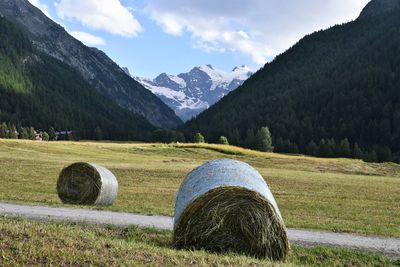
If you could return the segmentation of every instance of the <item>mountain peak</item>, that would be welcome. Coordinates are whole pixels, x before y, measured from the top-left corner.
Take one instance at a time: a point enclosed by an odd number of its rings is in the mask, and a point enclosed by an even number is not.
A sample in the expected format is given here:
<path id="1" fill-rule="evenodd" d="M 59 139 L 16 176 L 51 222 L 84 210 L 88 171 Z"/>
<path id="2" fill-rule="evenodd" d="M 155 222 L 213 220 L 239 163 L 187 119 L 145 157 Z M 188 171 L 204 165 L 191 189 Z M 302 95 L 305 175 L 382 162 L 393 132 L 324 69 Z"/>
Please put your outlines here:
<path id="1" fill-rule="evenodd" d="M 232 72 L 239 71 L 243 71 L 243 70 L 247 71 L 251 71 L 251 69 L 246 65 L 244 64 L 240 66 L 236 66 L 232 71 Z"/>
<path id="2" fill-rule="evenodd" d="M 252 74 L 251 70 L 245 65 L 235 68 L 233 72 L 228 72 L 214 68 L 211 64 L 205 65 L 206 64 L 195 67 L 187 73 L 182 73 L 178 75 L 170 75 L 163 73 L 158 76 L 155 79 L 135 78 L 147 88 L 160 97 L 160 99 L 172 108 L 181 119 L 185 121 L 190 119 L 220 100 L 224 96 L 238 87 Z"/>
<path id="3" fill-rule="evenodd" d="M 164 72 L 160 74 L 154 79 L 168 78 L 168 74 Z"/>
<path id="4" fill-rule="evenodd" d="M 199 70 L 205 72 L 211 71 L 215 71 L 214 67 L 210 64 L 205 64 L 194 68 L 193 70 Z"/>
<path id="5" fill-rule="evenodd" d="M 362 11 L 359 17 L 359 19 L 369 18 L 381 15 L 382 14 L 388 13 L 396 11 L 400 11 L 400 1 L 398 0 L 371 0 Z"/>

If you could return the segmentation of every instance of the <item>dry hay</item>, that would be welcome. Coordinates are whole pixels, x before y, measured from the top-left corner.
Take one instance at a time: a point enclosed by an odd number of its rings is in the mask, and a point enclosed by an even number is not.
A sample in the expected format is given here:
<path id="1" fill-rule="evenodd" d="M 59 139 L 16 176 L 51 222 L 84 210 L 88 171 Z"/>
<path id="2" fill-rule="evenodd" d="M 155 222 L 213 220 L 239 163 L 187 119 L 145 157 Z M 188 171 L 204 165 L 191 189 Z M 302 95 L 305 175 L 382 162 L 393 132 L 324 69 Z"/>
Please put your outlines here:
<path id="1" fill-rule="evenodd" d="M 207 191 L 206 193 L 200 194 L 186 206 L 176 219 L 174 227 L 174 245 L 178 248 L 201 249 L 216 252 L 231 252 L 243 254 L 259 258 L 268 258 L 274 260 L 284 260 L 289 252 L 289 246 L 286 228 L 274 201 L 269 201 L 266 197 L 255 190 L 239 186 L 227 186 L 228 182 L 223 178 L 225 184 Z M 188 175 L 189 184 L 195 184 L 193 177 L 199 172 L 215 175 L 215 179 L 221 179 L 221 173 L 228 175 L 232 174 L 229 168 L 220 167 L 219 171 L 212 173 L 209 166 L 201 170 L 196 170 Z M 234 166 L 245 167 L 243 175 L 250 175 L 246 170 L 249 166 L 233 162 Z M 184 182 L 178 195 L 183 191 L 187 194 L 188 184 Z M 198 191 L 197 185 L 207 182 L 200 178 L 199 184 L 189 187 Z M 233 163 L 230 161 L 222 160 L 222 165 Z M 253 180 L 249 177 L 249 183 Z"/>
<path id="2" fill-rule="evenodd" d="M 75 163 L 61 170 L 57 184 L 57 191 L 59 196 L 63 203 L 68 204 L 93 205 L 111 205 L 114 201 L 117 195 L 118 187 L 118 183 L 116 178 L 110 171 L 103 167 L 98 165 L 86 163 Z"/>

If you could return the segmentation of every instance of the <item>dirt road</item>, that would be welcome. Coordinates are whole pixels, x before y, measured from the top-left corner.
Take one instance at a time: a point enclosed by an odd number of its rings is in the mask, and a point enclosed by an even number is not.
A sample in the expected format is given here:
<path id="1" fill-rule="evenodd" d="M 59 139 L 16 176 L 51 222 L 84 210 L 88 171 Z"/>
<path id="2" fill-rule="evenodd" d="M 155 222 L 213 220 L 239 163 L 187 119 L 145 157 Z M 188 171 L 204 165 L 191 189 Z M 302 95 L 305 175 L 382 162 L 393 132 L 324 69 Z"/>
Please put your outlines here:
<path id="1" fill-rule="evenodd" d="M 127 213 L 68 208 L 60 208 L 44 206 L 37 206 L 13 204 L 0 203 L 0 216 L 11 217 L 19 217 L 36 220 L 53 221 L 78 222 L 107 225 L 124 226 L 135 225 L 140 227 L 172 230 L 173 226 L 173 218 L 165 216 L 150 216 Z M 309 247 L 318 246 L 331 246 L 340 247 L 372 252 L 379 252 L 394 258 L 400 258 L 400 239 L 396 238 L 387 238 L 328 232 L 292 229 L 288 229 L 290 243 Z"/>

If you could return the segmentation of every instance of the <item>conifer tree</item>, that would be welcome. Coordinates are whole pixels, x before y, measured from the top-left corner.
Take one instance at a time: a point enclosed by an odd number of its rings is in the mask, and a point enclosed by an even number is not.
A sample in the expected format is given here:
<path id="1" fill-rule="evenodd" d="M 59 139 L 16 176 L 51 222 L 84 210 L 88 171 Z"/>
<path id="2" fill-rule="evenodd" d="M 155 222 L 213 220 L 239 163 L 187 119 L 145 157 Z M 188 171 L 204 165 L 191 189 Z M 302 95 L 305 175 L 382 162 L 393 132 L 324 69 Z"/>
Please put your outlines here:
<path id="1" fill-rule="evenodd" d="M 284 142 L 282 138 L 280 136 L 279 139 L 278 137 L 274 143 L 274 152 L 279 152 L 277 153 L 284 152 Z"/>
<path id="2" fill-rule="evenodd" d="M 324 157 L 328 154 L 327 150 L 329 149 L 327 146 L 325 139 L 321 139 L 318 146 L 318 156 L 323 157 Z"/>
<path id="3" fill-rule="evenodd" d="M 273 151 L 272 139 L 271 134 L 268 127 L 263 127 L 257 132 L 256 139 L 256 148 L 261 151 L 269 152 Z"/>
<path id="4" fill-rule="evenodd" d="M 318 152 L 318 147 L 314 141 L 312 140 L 306 147 L 305 151 L 307 155 L 316 156 Z"/>
<path id="5" fill-rule="evenodd" d="M 33 127 L 30 127 L 26 130 L 28 131 L 28 135 L 27 139 L 31 140 L 35 140 L 36 138 L 36 133 Z"/>
<path id="6" fill-rule="evenodd" d="M 56 133 L 54 127 L 50 127 L 48 132 L 49 136 L 49 141 L 55 141 L 56 139 Z"/>
<path id="7" fill-rule="evenodd" d="M 8 129 L 7 124 L 3 122 L 0 126 L 0 138 L 8 138 Z"/>
<path id="8" fill-rule="evenodd" d="M 97 126 L 94 131 L 94 139 L 97 140 L 103 140 L 103 133 L 101 128 L 99 127 L 101 126 Z M 66 132 L 67 137 L 68 139 L 68 135 Z"/>
<path id="9" fill-rule="evenodd" d="M 43 141 L 49 141 L 49 134 L 47 132 L 43 132 L 42 137 Z"/>
<path id="10" fill-rule="evenodd" d="M 365 155 L 364 156 L 364 161 L 369 162 L 376 162 L 378 161 L 378 157 L 376 151 L 372 149 Z"/>
<path id="11" fill-rule="evenodd" d="M 229 137 L 229 139 L 233 145 L 239 145 L 240 143 L 241 137 L 238 129 L 236 127 L 232 132 Z"/>
<path id="12" fill-rule="evenodd" d="M 8 135 L 9 137 L 7 138 L 13 139 L 17 139 L 18 137 L 18 135 L 16 127 L 14 124 L 10 124 L 9 127 Z"/>
<path id="13" fill-rule="evenodd" d="M 338 154 L 338 147 L 335 140 L 332 138 L 331 138 L 327 140 L 327 147 L 329 147 L 330 148 L 326 151 L 328 152 L 326 156 L 326 157 L 333 158 L 331 157 L 336 157 Z"/>
<path id="14" fill-rule="evenodd" d="M 228 145 L 229 145 L 229 143 L 227 137 L 223 136 L 220 136 L 219 140 L 219 144 Z"/>
<path id="15" fill-rule="evenodd" d="M 251 148 L 255 148 L 257 144 L 256 143 L 256 137 L 253 130 L 253 129 L 248 128 L 246 132 L 246 137 L 244 141 L 245 148 L 246 147 Z"/>
<path id="16" fill-rule="evenodd" d="M 353 153 L 353 158 L 360 159 L 362 159 L 364 155 L 363 151 L 362 151 L 357 142 L 354 144 Z"/>
<path id="17" fill-rule="evenodd" d="M 20 133 L 20 134 L 19 138 L 22 139 L 29 139 L 29 129 L 25 127 L 21 127 L 19 131 Z"/>
<path id="18" fill-rule="evenodd" d="M 339 157 L 343 157 L 347 158 L 351 157 L 351 151 L 350 144 L 347 138 L 346 138 L 342 140 L 341 140 L 338 147 L 338 155 Z"/>
<path id="19" fill-rule="evenodd" d="M 197 143 L 205 143 L 205 139 L 203 135 L 200 133 L 196 133 L 194 137 L 194 142 Z"/>

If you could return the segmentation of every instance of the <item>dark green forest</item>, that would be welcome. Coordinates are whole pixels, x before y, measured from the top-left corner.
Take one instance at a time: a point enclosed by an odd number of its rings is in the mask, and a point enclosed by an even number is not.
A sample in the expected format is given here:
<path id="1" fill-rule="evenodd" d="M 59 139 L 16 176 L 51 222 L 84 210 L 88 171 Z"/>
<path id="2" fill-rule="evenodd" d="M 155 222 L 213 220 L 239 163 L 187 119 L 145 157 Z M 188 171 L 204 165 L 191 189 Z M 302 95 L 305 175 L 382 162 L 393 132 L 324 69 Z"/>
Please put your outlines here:
<path id="1" fill-rule="evenodd" d="M 151 137 L 151 133 L 155 128 L 142 117 L 134 114 L 121 108 L 111 101 L 95 92 L 77 72 L 61 62 L 38 51 L 20 29 L 14 24 L 0 17 L 0 120 L 16 126 L 28 126 L 40 130 L 46 130 L 53 126 L 56 130 L 68 130 L 73 131 L 76 138 L 94 139 L 99 137 L 99 130 L 103 139 L 113 140 L 146 140 Z"/>
<path id="2" fill-rule="evenodd" d="M 231 144 L 252 148 L 256 148 L 254 139 L 261 127 L 268 126 L 272 134 L 274 148 L 276 152 L 299 153 L 328 157 L 349 157 L 362 158 L 369 161 L 400 161 L 400 12 L 397 11 L 374 17 L 365 17 L 346 24 L 335 26 L 327 30 L 314 33 L 305 37 L 290 49 L 267 64 L 240 87 L 181 128 L 188 139 L 198 132 L 202 133 L 208 142 L 217 142 L 220 136 L 227 136 Z"/>

